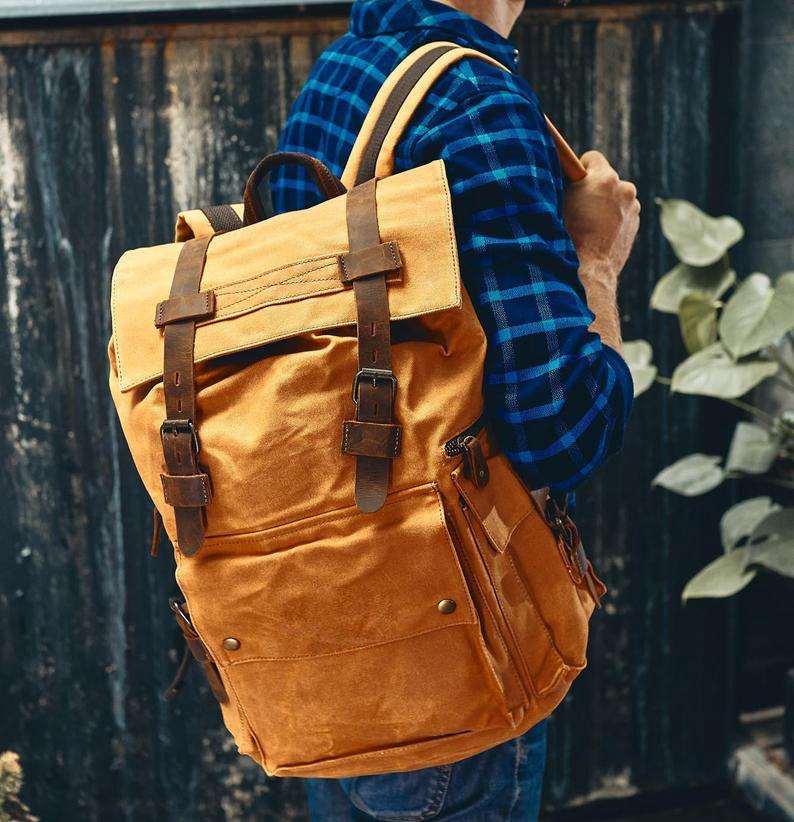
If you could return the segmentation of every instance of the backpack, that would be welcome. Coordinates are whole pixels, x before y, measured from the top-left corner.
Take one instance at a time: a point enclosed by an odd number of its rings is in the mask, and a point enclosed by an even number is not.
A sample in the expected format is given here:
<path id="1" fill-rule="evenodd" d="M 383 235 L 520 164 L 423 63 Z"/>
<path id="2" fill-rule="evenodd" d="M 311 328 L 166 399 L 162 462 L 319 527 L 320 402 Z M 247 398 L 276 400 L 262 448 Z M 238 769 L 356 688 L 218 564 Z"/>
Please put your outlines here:
<path id="1" fill-rule="evenodd" d="M 487 340 L 461 281 L 448 185 L 442 160 L 393 175 L 394 149 L 413 113 L 443 70 L 462 58 L 493 59 L 450 43 L 431 43 L 408 56 L 385 82 L 367 117 L 341 181 L 317 160 L 300 154 L 270 154 L 248 179 L 243 204 L 180 213 L 174 243 L 127 251 L 118 262 L 112 281 L 111 393 L 137 469 L 173 543 L 181 598 L 170 603 L 190 652 L 202 665 L 236 745 L 272 775 L 340 777 L 408 770 L 452 763 L 522 734 L 554 710 L 585 665 L 589 617 L 606 589 L 595 576 L 565 506 L 524 486 L 495 441 L 483 413 L 482 381 Z M 265 219 L 259 187 L 270 170 L 285 161 L 304 164 L 327 199 L 314 207 Z M 569 176 L 583 176 L 575 156 L 557 134 L 558 149 Z"/>

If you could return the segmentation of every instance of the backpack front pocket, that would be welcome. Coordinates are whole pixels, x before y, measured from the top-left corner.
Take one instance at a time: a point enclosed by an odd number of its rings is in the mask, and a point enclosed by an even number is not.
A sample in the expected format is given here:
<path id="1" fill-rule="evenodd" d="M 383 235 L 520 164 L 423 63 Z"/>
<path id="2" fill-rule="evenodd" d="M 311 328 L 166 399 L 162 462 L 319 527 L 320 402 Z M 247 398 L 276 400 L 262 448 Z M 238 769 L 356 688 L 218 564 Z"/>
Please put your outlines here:
<path id="1" fill-rule="evenodd" d="M 472 482 L 463 464 L 453 471 L 453 480 L 460 493 L 464 516 L 472 540 L 490 575 L 529 676 L 538 695 L 555 692 L 563 681 L 569 680 L 585 666 L 589 618 L 594 607 L 591 598 L 572 578 L 557 539 L 532 497 L 515 474 L 506 457 L 498 452 L 485 461 L 485 483 Z"/>
<path id="2" fill-rule="evenodd" d="M 478 622 L 445 522 L 440 498 L 434 483 L 392 494 L 378 514 L 365 514 L 351 507 L 262 532 L 207 540 L 199 562 L 181 561 L 177 574 L 196 628 L 215 660 L 270 772 L 341 758 L 375 757 L 392 748 L 506 725 L 503 696 L 485 657 Z"/>

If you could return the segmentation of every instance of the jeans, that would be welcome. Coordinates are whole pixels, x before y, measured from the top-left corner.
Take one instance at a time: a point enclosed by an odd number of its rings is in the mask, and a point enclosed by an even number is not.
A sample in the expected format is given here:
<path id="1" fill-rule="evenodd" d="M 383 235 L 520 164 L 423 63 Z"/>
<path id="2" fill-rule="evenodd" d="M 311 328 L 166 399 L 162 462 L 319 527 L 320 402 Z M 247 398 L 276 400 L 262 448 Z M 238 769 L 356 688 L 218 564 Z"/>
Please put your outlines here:
<path id="1" fill-rule="evenodd" d="M 538 819 L 546 754 L 546 725 L 544 721 L 522 736 L 458 763 L 409 772 L 339 779 L 305 779 L 312 822 L 364 822 L 368 820 L 387 820 L 391 822 L 417 822 L 424 820 L 467 822 L 534 822 Z"/>

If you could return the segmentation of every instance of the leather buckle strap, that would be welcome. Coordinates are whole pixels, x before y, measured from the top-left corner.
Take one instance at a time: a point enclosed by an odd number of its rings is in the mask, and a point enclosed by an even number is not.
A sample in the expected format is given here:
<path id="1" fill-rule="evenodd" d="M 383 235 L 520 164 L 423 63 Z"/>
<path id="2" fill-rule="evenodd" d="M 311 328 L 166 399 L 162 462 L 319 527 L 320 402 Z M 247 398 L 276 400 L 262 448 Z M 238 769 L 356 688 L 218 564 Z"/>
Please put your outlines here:
<path id="1" fill-rule="evenodd" d="M 178 549 L 187 557 L 195 555 L 203 544 L 207 520 L 206 509 L 212 498 L 210 478 L 198 463 L 200 444 L 194 420 L 196 416 L 194 361 L 194 351 L 197 315 L 192 310 L 181 311 L 164 326 L 164 353 L 163 386 L 167 417 L 160 430 L 166 469 L 162 476 L 165 501 L 174 508 Z M 185 242 L 178 259 L 167 306 L 192 308 L 201 307 L 201 300 L 207 299 L 207 310 L 214 309 L 214 293 L 210 299 L 199 293 L 208 247 L 214 234 Z"/>
<path id="2" fill-rule="evenodd" d="M 373 389 L 377 389 L 379 380 L 390 382 L 391 387 L 392 403 L 393 403 L 396 395 L 397 385 L 397 379 L 391 370 L 367 368 L 361 368 L 355 376 L 352 389 L 352 398 L 354 403 L 358 406 L 360 392 L 362 381 L 371 382 Z"/>
<path id="3" fill-rule="evenodd" d="M 228 695 L 218 670 L 193 625 L 189 615 L 186 610 L 186 603 L 180 603 L 177 599 L 173 598 L 168 602 L 192 656 L 203 668 L 213 694 L 222 705 L 228 702 Z M 186 667 L 183 663 L 180 667 L 179 673 L 166 693 L 166 699 L 171 700 L 181 686 Z"/>
<path id="4" fill-rule="evenodd" d="M 342 451 L 356 456 L 355 501 L 363 512 L 375 512 L 383 506 L 387 496 L 392 460 L 399 451 L 401 433 L 399 427 L 392 424 L 397 384 L 391 365 L 391 320 L 385 271 L 368 272 L 371 267 L 379 268 L 388 263 L 379 234 L 376 193 L 377 180 L 373 179 L 347 192 L 346 208 L 349 243 L 349 256 L 356 264 L 358 276 L 352 280 L 357 316 L 358 369 L 353 382 L 352 393 L 356 408 L 356 420 L 344 423 Z"/>
<path id="5" fill-rule="evenodd" d="M 195 457 L 197 456 L 200 450 L 197 432 L 192 419 L 178 419 L 174 420 L 165 420 L 162 424 L 160 430 L 161 441 L 166 448 L 165 437 L 172 437 L 189 436 Z"/>

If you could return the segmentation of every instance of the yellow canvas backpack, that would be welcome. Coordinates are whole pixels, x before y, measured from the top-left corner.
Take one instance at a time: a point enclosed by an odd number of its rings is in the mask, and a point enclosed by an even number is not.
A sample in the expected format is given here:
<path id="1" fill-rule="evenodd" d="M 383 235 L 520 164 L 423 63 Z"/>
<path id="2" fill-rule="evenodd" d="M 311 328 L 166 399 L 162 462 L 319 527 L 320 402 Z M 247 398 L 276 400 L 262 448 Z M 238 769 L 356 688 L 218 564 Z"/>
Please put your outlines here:
<path id="1" fill-rule="evenodd" d="M 304 155 L 271 155 L 259 165 L 247 184 L 244 205 L 185 212 L 178 217 L 176 243 L 127 251 L 113 274 L 110 388 L 135 464 L 174 544 L 177 580 L 184 598 L 171 606 L 194 657 L 201 663 L 239 750 L 278 776 L 348 776 L 414 769 L 457 761 L 525 732 L 554 709 L 584 666 L 589 618 L 604 587 L 593 574 L 570 519 L 542 490 L 529 493 L 497 446 L 484 419 L 482 386 L 486 339 L 461 281 L 449 190 L 442 161 L 393 175 L 393 151 L 411 116 L 441 72 L 461 58 L 492 59 L 454 44 L 431 44 L 410 55 L 388 79 L 373 104 L 340 182 L 324 165 Z M 327 199 L 311 209 L 264 219 L 258 185 L 272 167 L 288 160 L 305 164 Z M 582 173 L 575 156 L 557 136 L 561 158 L 570 176 Z"/>

